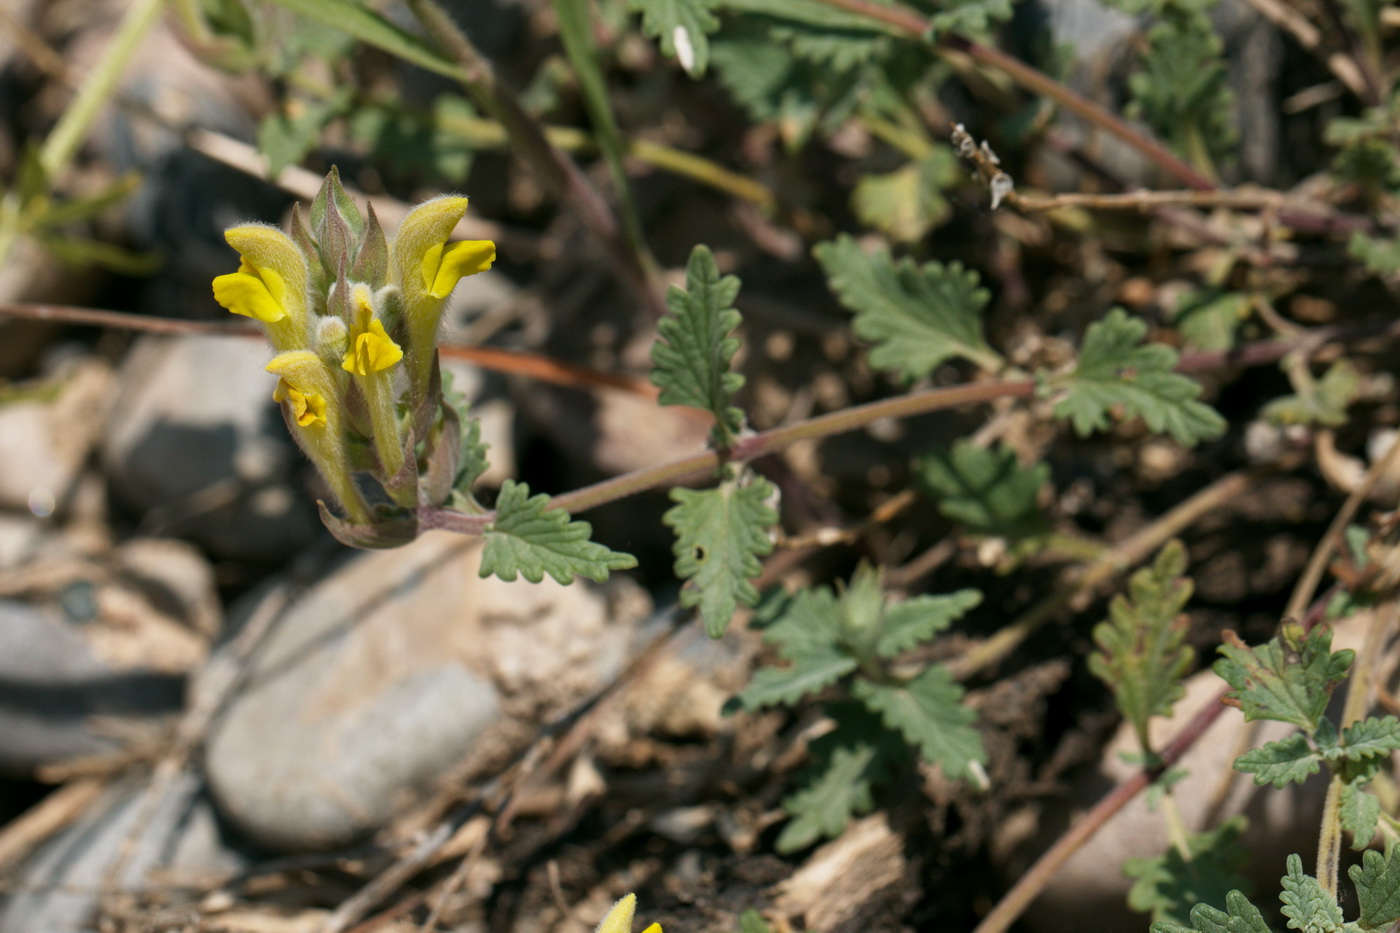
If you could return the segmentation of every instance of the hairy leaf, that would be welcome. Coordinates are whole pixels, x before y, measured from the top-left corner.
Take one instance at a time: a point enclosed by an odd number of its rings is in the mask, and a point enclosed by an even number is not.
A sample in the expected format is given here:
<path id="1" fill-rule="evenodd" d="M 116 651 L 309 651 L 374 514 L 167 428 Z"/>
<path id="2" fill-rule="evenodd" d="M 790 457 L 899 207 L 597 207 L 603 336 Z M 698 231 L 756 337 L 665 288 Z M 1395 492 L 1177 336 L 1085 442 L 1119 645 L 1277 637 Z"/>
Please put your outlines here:
<path id="1" fill-rule="evenodd" d="M 1153 921 L 1168 921 L 1179 924 L 1189 923 L 1189 913 L 1196 904 L 1223 903 L 1230 890 L 1244 887 L 1246 883 L 1240 873 L 1247 863 L 1247 854 L 1238 841 L 1246 825 L 1244 816 L 1236 816 L 1212 830 L 1191 836 L 1188 841 L 1190 860 L 1184 858 L 1174 845 L 1158 856 L 1129 859 L 1123 865 L 1123 873 L 1134 881 L 1128 896 L 1128 904 L 1134 910 L 1150 913 Z"/>
<path id="2" fill-rule="evenodd" d="M 1295 854 L 1289 854 L 1286 864 L 1287 874 L 1282 878 L 1281 911 L 1288 920 L 1288 927 L 1308 933 L 1336 933 L 1343 928 L 1343 916 L 1335 897 L 1327 893 L 1316 879 L 1303 873 L 1301 858 Z"/>
<path id="3" fill-rule="evenodd" d="M 1259 911 L 1239 890 L 1232 890 L 1226 897 L 1226 911 L 1222 911 L 1205 904 L 1198 904 L 1190 911 L 1190 927 L 1166 921 L 1156 922 L 1151 925 L 1151 933 L 1273 933 Z"/>
<path id="4" fill-rule="evenodd" d="M 1147 33 L 1148 51 L 1140 58 L 1142 70 L 1128 79 L 1132 98 L 1130 111 L 1144 120 L 1182 154 L 1197 164 L 1209 164 L 1209 159 L 1230 154 L 1237 138 L 1233 118 L 1233 97 L 1228 86 L 1222 42 L 1213 31 L 1208 17 L 1200 13 L 1179 11 L 1169 7 L 1170 13 Z"/>
<path id="5" fill-rule="evenodd" d="M 1381 808 L 1379 799 L 1364 789 L 1362 782 L 1354 781 L 1344 785 L 1341 792 L 1340 821 L 1342 826 L 1352 837 L 1351 846 L 1353 850 L 1360 851 L 1366 849 L 1375 834 Z"/>
<path id="6" fill-rule="evenodd" d="M 775 847 L 782 853 L 797 851 L 823 838 L 839 836 L 852 817 L 873 809 L 872 788 L 888 779 L 890 755 L 897 754 L 898 745 L 873 716 L 853 703 L 831 704 L 829 711 L 837 725 L 834 730 L 814 740 L 809 747 L 813 762 L 804 789 L 784 799 L 783 806 L 793 818 L 779 836 Z"/>
<path id="7" fill-rule="evenodd" d="M 1230 350 L 1235 344 L 1237 330 L 1250 313 L 1251 303 L 1247 293 L 1207 289 L 1184 294 L 1178 301 L 1173 321 L 1188 345 L 1205 350 Z"/>
<path id="8" fill-rule="evenodd" d="M 873 711 L 878 712 L 887 726 L 898 731 L 910 742 L 918 746 L 925 761 L 940 765 L 950 777 L 961 778 L 969 775 L 972 764 L 983 764 L 987 761 L 980 734 L 971 724 L 975 718 L 973 712 L 961 703 L 964 691 L 941 666 L 933 665 L 905 684 L 899 685 L 880 683 L 862 678 L 855 679 L 852 688 L 853 695 Z"/>
<path id="9" fill-rule="evenodd" d="M 1226 699 L 1241 708 L 1247 721 L 1270 719 L 1291 723 L 1311 734 L 1317 727 L 1332 691 L 1345 676 L 1355 654 L 1349 649 L 1333 653 L 1330 649 L 1331 630 L 1321 625 L 1304 635 L 1299 625 L 1285 624 L 1282 634 L 1256 649 L 1245 646 L 1233 632 L 1226 631 L 1214 671 L 1233 688 Z"/>
<path id="10" fill-rule="evenodd" d="M 644 35 L 659 39 L 664 53 L 678 60 L 687 73 L 696 78 L 703 76 L 709 63 L 709 44 L 708 35 L 718 29 L 719 22 L 712 12 L 719 0 L 629 0 L 629 9 L 642 14 L 642 27 Z"/>
<path id="11" fill-rule="evenodd" d="M 1130 580 L 1128 597 L 1117 595 L 1109 605 L 1110 619 L 1096 626 L 1092 635 L 1098 650 L 1089 657 L 1089 670 L 1110 686 L 1123 717 L 1131 723 L 1144 749 L 1149 751 L 1148 722 L 1152 716 L 1169 716 L 1172 705 L 1185 693 L 1181 681 L 1194 659 L 1194 651 L 1184 643 L 1189 624 L 1181 612 L 1194 590 L 1189 579 L 1182 577 L 1186 566 L 1186 553 L 1179 541 L 1172 541 L 1160 551 L 1152 567 L 1139 570 Z"/>
<path id="12" fill-rule="evenodd" d="M 1357 888 L 1360 915 L 1358 922 L 1362 928 L 1369 931 L 1386 929 L 1400 919 L 1400 856 L 1395 849 L 1387 856 L 1373 850 L 1367 850 L 1363 855 L 1362 865 L 1352 865 L 1347 872 Z"/>
<path id="13" fill-rule="evenodd" d="M 1348 421 L 1347 410 L 1360 385 L 1360 374 L 1343 359 L 1332 364 L 1324 375 L 1300 392 L 1276 398 L 1263 407 L 1261 414 L 1270 422 L 1281 425 L 1314 424 L 1339 427 Z"/>
<path id="14" fill-rule="evenodd" d="M 920 477 L 933 494 L 942 513 L 976 533 L 1015 539 L 1031 536 L 1044 530 L 1046 523 L 1037 503 L 1039 493 L 1050 477 L 1050 465 L 1043 462 L 1028 468 L 1022 466 L 1014 450 L 1004 442 L 994 449 L 981 448 L 966 439 L 958 439 L 950 450 L 936 450 L 923 457 L 917 465 Z"/>
<path id="15" fill-rule="evenodd" d="M 1344 756 L 1348 759 L 1355 760 L 1388 754 L 1400 749 L 1400 722 L 1394 715 L 1381 718 L 1369 717 L 1344 728 L 1342 732 L 1342 744 Z"/>
<path id="16" fill-rule="evenodd" d="M 1120 405 L 1127 416 L 1141 416 L 1151 431 L 1168 434 L 1186 447 L 1219 436 L 1225 431 L 1226 423 L 1212 408 L 1197 400 L 1201 387 L 1190 378 L 1172 371 L 1179 359 L 1175 350 L 1157 343 L 1142 344 L 1148 330 L 1145 322 L 1129 316 L 1122 308 L 1114 308 L 1105 319 L 1088 327 L 1076 369 L 1067 376 L 1052 378 L 1051 383 L 1066 393 L 1054 408 L 1057 417 L 1069 419 L 1081 436 L 1110 427 L 1110 412 Z"/>
<path id="17" fill-rule="evenodd" d="M 950 594 L 916 597 L 889 607 L 884 613 L 875 650 L 881 657 L 892 658 L 926 641 L 982 601 L 982 594 L 977 590 L 965 589 Z"/>
<path id="18" fill-rule="evenodd" d="M 666 298 L 671 314 L 658 323 L 659 340 L 652 348 L 652 380 L 661 390 L 659 402 L 664 405 L 684 405 L 710 412 L 716 418 L 715 441 L 721 445 L 729 444 L 743 427 L 743 412 L 730 404 L 733 396 L 744 384 L 743 376 L 730 370 L 731 361 L 741 342 L 732 332 L 741 322 L 741 314 L 732 306 L 741 285 L 737 276 L 720 276 L 711 251 L 699 244 L 692 251 L 686 270 L 687 288 L 671 287 Z"/>
<path id="19" fill-rule="evenodd" d="M 550 497 L 542 493 L 531 498 L 527 485 L 508 479 L 502 485 L 496 506 L 496 520 L 487 528 L 480 570 L 481 577 L 495 575 L 506 581 L 514 581 L 518 574 L 533 583 L 539 583 L 547 573 L 560 584 L 570 584 L 576 575 L 603 582 L 611 571 L 636 567 L 636 559 L 630 555 L 613 551 L 590 540 L 591 526 L 586 521 L 573 521 L 565 510 L 549 508 Z"/>
<path id="20" fill-rule="evenodd" d="M 937 5 L 937 11 L 929 18 L 934 34 L 949 32 L 977 35 L 984 35 L 996 24 L 1011 19 L 1013 12 L 1012 0 L 942 0 Z"/>
<path id="21" fill-rule="evenodd" d="M 866 254 L 852 237 L 844 235 L 815 247 L 814 252 L 842 304 L 855 313 L 854 334 L 876 344 L 869 357 L 873 367 L 894 370 L 907 382 L 923 377 L 946 360 L 962 357 L 992 370 L 999 367 L 1002 359 L 984 341 L 979 317 L 989 298 L 976 272 L 964 269 L 960 263 L 929 262 L 920 267 L 908 258 L 895 262 L 884 248 Z"/>
<path id="22" fill-rule="evenodd" d="M 737 478 L 727 479 L 715 488 L 704 490 L 673 488 L 669 496 L 677 504 L 665 513 L 663 521 L 677 533 L 673 548 L 676 576 L 688 582 L 679 599 L 684 607 L 698 607 L 707 632 L 712 637 L 722 636 L 738 605 L 755 606 L 759 593 L 750 581 L 762 571 L 760 559 L 774 549 L 767 532 L 778 520 L 777 512 L 767 503 L 776 490 L 765 478 L 754 477 L 746 483 Z"/>
<path id="23" fill-rule="evenodd" d="M 1234 766 L 1240 772 L 1253 774 L 1256 784 L 1272 783 L 1276 787 L 1282 787 L 1291 782 L 1301 783 L 1319 770 L 1322 758 L 1302 733 L 1295 733 L 1283 739 L 1270 742 L 1261 747 L 1252 749 L 1236 759 Z"/>
<path id="24" fill-rule="evenodd" d="M 741 706 L 751 712 L 772 705 L 794 705 L 807 695 L 818 692 L 857 668 L 857 660 L 831 647 L 801 652 L 788 656 L 789 664 L 783 667 L 763 667 L 754 672 L 749 683 L 737 698 Z"/>

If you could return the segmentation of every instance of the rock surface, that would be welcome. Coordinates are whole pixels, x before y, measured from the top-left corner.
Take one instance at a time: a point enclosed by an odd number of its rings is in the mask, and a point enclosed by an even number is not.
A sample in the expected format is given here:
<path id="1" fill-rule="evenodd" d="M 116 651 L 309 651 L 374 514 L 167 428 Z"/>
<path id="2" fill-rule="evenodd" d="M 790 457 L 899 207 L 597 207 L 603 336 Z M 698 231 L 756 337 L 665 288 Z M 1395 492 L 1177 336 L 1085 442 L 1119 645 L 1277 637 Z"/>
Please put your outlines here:
<path id="1" fill-rule="evenodd" d="M 395 551 L 357 553 L 303 596 L 275 624 L 250 665 L 248 683 L 213 729 L 206 756 L 207 775 L 219 806 L 233 824 L 257 842 L 280 850 L 297 851 L 341 845 L 382 826 L 463 759 L 493 726 L 549 715 L 593 689 L 620 666 L 634 620 L 646 609 L 644 597 L 620 609 L 581 581 L 570 587 L 479 578 L 480 542 L 435 532 Z"/>
<path id="2" fill-rule="evenodd" d="M 212 336 L 146 339 L 131 352 L 121 372 L 121 387 L 103 446 L 103 458 L 115 495 L 129 507 L 145 513 L 146 523 L 166 533 L 190 538 L 220 558 L 280 561 L 304 547 L 319 531 L 310 499 L 292 480 L 303 464 L 270 397 L 275 380 L 263 370 L 269 353 L 253 340 Z"/>
<path id="3" fill-rule="evenodd" d="M 56 389 L 52 397 L 20 400 L 0 405 L 0 437 L 4 437 L 5 455 L 0 461 L 0 507 L 24 510 L 45 517 L 67 498 L 82 466 L 100 437 L 104 415 L 112 400 L 113 376 L 106 364 L 86 359 L 54 377 Z"/>
<path id="4" fill-rule="evenodd" d="M 0 774 L 27 775 L 40 765 L 112 751 L 119 747 L 110 729 L 93 722 L 91 717 L 141 719 L 173 713 L 182 706 L 184 678 L 176 673 L 122 663 L 110 656 L 118 641 L 96 627 L 81 626 L 21 602 L 0 599 Z"/>
<path id="5" fill-rule="evenodd" d="M 223 841 L 216 817 L 196 775 L 188 773 L 177 776 L 165 797 L 148 813 L 144 784 L 130 782 L 110 788 L 77 822 L 48 842 L 24 868 L 10 875 L 18 890 L 0 905 L 0 933 L 85 933 L 94 929 L 101 888 L 112 883 L 136 886 L 146 881 L 148 873 L 157 868 L 167 877 L 207 877 L 211 873 L 230 873 L 243 867 L 247 862 Z M 117 878 L 108 877 L 119 858 L 124 866 Z M 138 830 L 136 820 L 145 817 Z"/>

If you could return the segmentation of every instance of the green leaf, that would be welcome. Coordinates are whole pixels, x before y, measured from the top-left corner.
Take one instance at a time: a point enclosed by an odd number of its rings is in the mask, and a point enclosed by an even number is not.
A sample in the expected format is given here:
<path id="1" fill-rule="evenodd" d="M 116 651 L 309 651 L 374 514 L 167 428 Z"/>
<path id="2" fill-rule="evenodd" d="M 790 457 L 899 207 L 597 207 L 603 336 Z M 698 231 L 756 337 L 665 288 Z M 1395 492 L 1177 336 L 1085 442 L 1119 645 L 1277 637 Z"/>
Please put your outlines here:
<path id="1" fill-rule="evenodd" d="M 875 646 L 875 652 L 883 658 L 892 658 L 928 640 L 935 634 L 945 629 L 955 620 L 982 602 L 982 595 L 978 590 L 964 589 L 950 594 L 918 597 L 890 606 L 884 613 L 880 625 L 880 634 Z"/>
<path id="2" fill-rule="evenodd" d="M 1341 792 L 1340 813 L 1341 826 L 1352 836 L 1351 846 L 1354 851 L 1365 850 L 1374 836 L 1381 809 L 1380 801 L 1376 796 L 1366 791 L 1359 780 L 1344 784 Z"/>
<path id="3" fill-rule="evenodd" d="M 772 933 L 770 926 L 759 912 L 751 908 L 742 912 L 739 917 L 739 933 Z"/>
<path id="4" fill-rule="evenodd" d="M 1109 607 L 1110 619 L 1095 626 L 1093 637 L 1097 650 L 1089 657 L 1089 670 L 1110 686 L 1122 715 L 1133 727 L 1144 749 L 1149 751 L 1148 722 L 1152 716 L 1169 716 L 1173 704 L 1185 693 L 1181 681 L 1194 659 L 1194 651 L 1184 643 L 1190 625 L 1181 612 L 1194 590 L 1191 581 L 1183 577 L 1187 558 L 1180 541 L 1172 541 L 1162 549 L 1152 567 L 1141 569 L 1130 578 L 1128 596 L 1115 596 Z"/>
<path id="5" fill-rule="evenodd" d="M 433 73 L 461 81 L 467 81 L 471 78 L 456 64 L 443 57 L 423 40 L 403 30 L 363 3 L 356 0 L 273 0 L 277 5 L 336 30 L 343 31 L 366 43 Z"/>
<path id="6" fill-rule="evenodd" d="M 732 306 L 741 285 L 737 276 L 720 276 L 711 251 L 702 244 L 693 249 L 686 269 L 687 289 L 672 286 L 666 298 L 671 314 L 658 323 L 659 339 L 652 349 L 652 382 L 661 389 L 659 401 L 661 405 L 684 405 L 710 412 L 716 419 L 715 440 L 721 447 L 730 444 L 743 427 L 743 411 L 731 405 L 732 397 L 744 384 L 743 376 L 730 370 L 731 361 L 741 342 L 732 332 L 741 322 L 741 314 Z"/>
<path id="7" fill-rule="evenodd" d="M 746 483 L 736 477 L 708 490 L 673 488 L 669 495 L 676 505 L 666 512 L 663 521 L 677 533 L 673 548 L 676 576 L 688 582 L 679 597 L 682 607 L 698 607 L 708 635 L 715 638 L 722 636 L 738 605 L 754 606 L 759 595 L 751 580 L 763 570 L 760 560 L 774 549 L 768 531 L 778 520 L 778 513 L 768 504 L 776 490 L 766 479 L 754 476 Z"/>
<path id="8" fill-rule="evenodd" d="M 766 600 L 756 613 L 755 624 L 763 630 L 765 641 L 776 646 L 780 656 L 790 659 L 817 651 L 832 649 L 840 643 L 844 625 L 844 615 L 841 605 L 828 587 L 817 587 L 800 591 L 792 596 Z"/>
<path id="9" fill-rule="evenodd" d="M 1011 0 L 943 0 L 937 5 L 941 9 L 929 18 L 934 35 L 950 32 L 980 36 L 987 34 L 994 24 L 1007 21 L 1013 16 L 1013 5 Z"/>
<path id="10" fill-rule="evenodd" d="M 1221 435 L 1226 430 L 1226 421 L 1210 407 L 1197 400 L 1201 387 L 1190 378 L 1172 371 L 1178 360 L 1177 352 L 1162 344 L 1141 344 L 1147 333 L 1147 323 L 1129 316 L 1122 308 L 1114 308 L 1105 319 L 1088 327 L 1075 371 L 1065 376 L 1051 378 L 1052 385 L 1066 393 L 1055 407 L 1055 416 L 1070 420 L 1080 436 L 1110 427 L 1110 411 L 1120 405 L 1127 417 L 1140 416 L 1154 433 L 1166 433 L 1186 447 Z"/>
<path id="11" fill-rule="evenodd" d="M 1297 623 L 1286 623 L 1280 636 L 1257 648 L 1246 647 L 1233 632 L 1224 632 L 1225 643 L 1218 649 L 1222 657 L 1214 663 L 1214 671 L 1232 687 L 1226 699 L 1241 708 L 1247 721 L 1270 719 L 1294 724 L 1310 734 L 1316 729 L 1332 691 L 1345 677 L 1355 653 L 1349 649 L 1331 653 L 1331 630 L 1319 625 L 1305 635 Z"/>
<path id="12" fill-rule="evenodd" d="M 1400 238 L 1380 239 L 1358 231 L 1353 233 L 1348 244 L 1348 254 L 1362 264 L 1370 273 L 1382 277 L 1393 276 L 1400 272 Z"/>
<path id="13" fill-rule="evenodd" d="M 1366 930 L 1384 930 L 1400 919 L 1400 857 L 1393 848 L 1387 857 L 1373 850 L 1364 852 L 1362 865 L 1354 865 L 1349 868 L 1348 873 L 1356 887 L 1360 909 L 1359 925 Z"/>
<path id="14" fill-rule="evenodd" d="M 1282 880 L 1282 891 L 1280 898 L 1283 904 L 1281 911 L 1288 920 L 1288 927 L 1308 933 L 1337 933 L 1342 929 L 1344 921 L 1341 910 L 1334 896 L 1328 894 L 1316 879 L 1303 873 L 1301 860 L 1297 854 L 1290 854 L 1287 859 L 1287 873 Z"/>
<path id="15" fill-rule="evenodd" d="M 1299 393 L 1276 398 L 1263 407 L 1261 413 L 1264 418 L 1277 425 L 1314 424 L 1329 426 L 1338 426 L 1348 423 L 1347 408 L 1359 388 L 1360 376 L 1354 368 L 1343 359 L 1332 364 L 1322 378 L 1312 382 Z"/>
<path id="16" fill-rule="evenodd" d="M 1240 772 L 1253 774 L 1255 783 L 1260 785 L 1271 783 L 1276 787 L 1282 787 L 1291 782 L 1301 783 L 1319 770 L 1322 757 L 1311 745 L 1303 734 L 1295 733 L 1284 739 L 1270 742 L 1261 747 L 1250 750 L 1236 759 L 1233 767 Z"/>
<path id="17" fill-rule="evenodd" d="M 1129 859 L 1123 865 L 1123 873 L 1134 881 L 1128 895 L 1128 905 L 1134 910 L 1150 913 L 1153 920 L 1184 924 L 1189 923 L 1189 913 L 1196 904 L 1223 903 L 1230 890 L 1243 887 L 1246 883 L 1240 873 L 1247 863 L 1247 854 L 1238 841 L 1246 826 L 1245 817 L 1236 816 L 1212 830 L 1191 836 L 1187 841 L 1191 859 L 1186 861 L 1174 845 L 1159 856 Z"/>
<path id="18" fill-rule="evenodd" d="M 643 15 L 642 29 L 645 36 L 659 39 L 663 51 L 667 56 L 676 58 L 691 77 L 698 78 L 705 73 L 709 60 L 709 46 L 708 35 L 718 29 L 720 23 L 711 11 L 719 0 L 629 0 L 629 9 Z"/>
<path id="19" fill-rule="evenodd" d="M 854 703 L 832 704 L 829 712 L 838 724 L 835 729 L 813 741 L 809 749 L 815 764 L 809 769 L 805 788 L 784 800 L 783 806 L 793 818 L 779 836 L 775 846 L 780 853 L 790 853 L 806 847 L 821 839 L 839 835 L 852 817 L 867 812 L 874 807 L 872 788 L 888 779 L 890 755 L 897 754 L 898 746 L 874 718 Z"/>
<path id="20" fill-rule="evenodd" d="M 1168 15 L 1147 33 L 1148 51 L 1140 58 L 1142 70 L 1128 78 L 1132 98 L 1129 113 L 1142 119 L 1179 152 L 1197 164 L 1209 164 L 1211 159 L 1231 154 L 1237 138 L 1233 117 L 1233 98 L 1228 85 L 1223 46 L 1205 14 L 1168 9 Z"/>
<path id="21" fill-rule="evenodd" d="M 1188 345 L 1205 350 L 1226 350 L 1235 347 L 1237 329 L 1250 313 L 1251 301 L 1246 293 L 1206 289 L 1183 294 L 1178 301 L 1173 321 Z"/>
<path id="22" fill-rule="evenodd" d="M 1239 890 L 1232 890 L 1226 897 L 1227 911 L 1223 912 L 1203 903 L 1195 905 L 1190 914 L 1190 928 L 1166 921 L 1151 924 L 1151 933 L 1233 933 L 1272 933 L 1259 910 Z"/>
<path id="23" fill-rule="evenodd" d="M 1381 718 L 1369 717 L 1344 728 L 1342 734 L 1342 744 L 1345 758 L 1353 761 L 1387 754 L 1400 749 L 1400 722 L 1394 715 Z"/>
<path id="24" fill-rule="evenodd" d="M 942 666 L 934 665 L 903 685 L 880 683 L 864 678 L 857 678 L 852 685 L 852 694 L 874 712 L 878 712 L 887 726 L 899 732 L 910 742 L 918 746 L 925 761 L 940 765 L 951 778 L 970 776 L 974 764 L 986 764 L 986 755 L 980 735 L 972 725 L 974 713 L 960 702 L 965 692 Z"/>
<path id="25" fill-rule="evenodd" d="M 630 555 L 613 551 L 590 540 L 591 526 L 586 521 L 573 521 L 565 510 L 549 508 L 550 497 L 544 494 L 531 497 L 527 485 L 508 479 L 503 483 L 496 505 L 496 520 L 487 527 L 480 571 L 482 577 L 494 575 L 506 581 L 514 581 L 518 574 L 534 584 L 540 582 L 546 573 L 561 584 L 570 584 L 577 574 L 601 583 L 611 571 L 636 567 L 636 559 Z"/>
<path id="26" fill-rule="evenodd" d="M 747 687 L 736 698 L 745 711 L 752 712 L 771 705 L 794 705 L 807 695 L 818 692 L 856 669 L 858 665 L 855 659 L 834 649 L 795 654 L 789 658 L 792 663 L 784 667 L 764 667 L 755 671 Z"/>
<path id="27" fill-rule="evenodd" d="M 889 234 L 893 239 L 904 242 L 917 242 L 951 216 L 951 207 L 942 192 L 961 178 L 956 158 L 948 147 L 940 145 L 925 157 L 886 174 L 869 174 L 859 177 L 852 194 L 852 208 L 860 222 Z"/>
<path id="28" fill-rule="evenodd" d="M 877 344 L 869 355 L 872 366 L 895 371 L 907 382 L 926 376 L 946 360 L 962 357 L 988 369 L 999 369 L 1002 358 L 985 343 L 979 317 L 989 298 L 976 272 L 964 269 L 960 263 L 927 262 L 920 268 L 908 257 L 896 263 L 885 248 L 866 254 L 852 237 L 843 235 L 834 240 L 816 245 L 814 252 L 840 302 L 856 315 L 852 330 L 859 337 Z"/>
<path id="29" fill-rule="evenodd" d="M 886 56 L 894 45 L 892 29 L 875 18 L 861 15 L 815 0 L 723 0 L 723 5 L 730 10 L 745 13 L 767 24 L 771 40 L 782 44 L 798 57 L 819 66 L 827 72 L 843 73 Z M 889 5 L 883 0 L 875 0 L 880 5 Z"/>
<path id="30" fill-rule="evenodd" d="M 258 150 L 267 158 L 270 172 L 276 174 L 291 165 L 299 164 L 305 156 L 319 145 L 322 131 L 328 123 L 344 114 L 350 103 L 352 92 L 347 88 L 341 88 L 331 99 L 323 101 L 308 101 L 300 98 L 289 100 L 284 108 L 265 117 L 259 126 L 257 133 Z"/>
<path id="31" fill-rule="evenodd" d="M 958 439 L 950 450 L 934 450 L 917 463 L 920 478 L 932 493 L 942 514 L 979 534 L 1016 539 L 1030 537 L 1045 530 L 1046 523 L 1037 503 L 1040 492 L 1050 477 L 1050 465 L 1043 462 L 1028 468 L 1022 467 L 1014 450 L 1004 442 L 994 449 L 981 448 L 967 439 Z"/>

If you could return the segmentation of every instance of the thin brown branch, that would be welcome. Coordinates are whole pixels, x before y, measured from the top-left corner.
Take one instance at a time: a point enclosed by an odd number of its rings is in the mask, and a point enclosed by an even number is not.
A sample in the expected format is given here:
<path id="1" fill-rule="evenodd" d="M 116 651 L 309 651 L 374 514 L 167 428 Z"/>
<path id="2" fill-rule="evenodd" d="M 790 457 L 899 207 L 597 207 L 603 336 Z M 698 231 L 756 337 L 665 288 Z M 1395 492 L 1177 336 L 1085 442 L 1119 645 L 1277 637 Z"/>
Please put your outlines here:
<path id="1" fill-rule="evenodd" d="M 1212 190 L 1214 184 L 1158 142 L 1133 127 L 1113 113 L 1081 96 L 1060 82 L 998 49 L 978 43 L 952 33 L 942 33 L 933 40 L 936 46 L 967 55 L 975 61 L 1002 72 L 1026 90 L 1054 101 L 1065 109 L 1116 137 L 1171 174 L 1188 187 L 1199 190 Z M 923 40 L 933 34 L 933 24 L 920 14 L 899 6 L 887 6 L 864 0 L 820 0 L 826 4 L 884 23 Z"/>
<path id="2" fill-rule="evenodd" d="M 1371 96 L 1366 80 L 1358 64 L 1346 55 L 1324 49 L 1322 34 L 1309 19 L 1280 0 L 1244 0 L 1249 6 L 1280 29 L 1289 33 L 1306 50 L 1324 61 L 1337 79 L 1357 96 L 1365 100 Z"/>

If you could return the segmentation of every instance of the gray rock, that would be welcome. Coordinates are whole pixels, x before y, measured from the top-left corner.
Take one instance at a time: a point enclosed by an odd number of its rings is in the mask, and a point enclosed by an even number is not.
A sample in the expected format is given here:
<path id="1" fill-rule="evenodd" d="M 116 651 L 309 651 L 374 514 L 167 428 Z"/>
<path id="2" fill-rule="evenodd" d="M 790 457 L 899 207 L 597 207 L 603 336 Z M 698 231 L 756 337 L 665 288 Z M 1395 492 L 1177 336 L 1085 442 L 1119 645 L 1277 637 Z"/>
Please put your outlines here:
<path id="1" fill-rule="evenodd" d="M 302 462 L 270 397 L 276 380 L 263 370 L 269 355 L 264 346 L 251 340 L 209 336 L 189 336 L 172 339 L 152 338 L 139 343 L 122 367 L 120 393 L 109 423 L 102 454 L 115 496 L 129 507 L 146 513 L 146 523 L 165 533 L 191 539 L 221 558 L 281 561 L 302 548 L 319 532 L 311 501 L 291 480 Z"/>
<path id="2" fill-rule="evenodd" d="M 511 723 L 533 722 L 576 701 L 620 667 L 633 623 L 645 610 L 645 605 L 620 606 L 581 582 L 569 587 L 479 578 L 480 542 L 434 532 L 397 551 L 358 553 L 314 587 L 277 621 L 250 665 L 248 682 L 213 728 L 205 760 L 210 786 L 221 809 L 235 826 L 259 843 L 280 850 L 297 851 L 345 844 L 384 825 L 476 750 Z"/>
<path id="3" fill-rule="evenodd" d="M 142 668 L 124 668 L 107 662 L 94 649 L 81 627 L 20 602 L 0 600 L 0 773 L 24 776 L 40 765 L 112 751 L 119 747 L 110 729 L 101 729 L 92 719 L 143 719 L 173 713 L 182 706 L 184 678 L 176 674 Z"/>
<path id="4" fill-rule="evenodd" d="M 0 438 L 4 438 L 5 456 L 0 459 L 0 507 L 26 510 L 45 517 L 67 498 L 82 466 L 100 437 L 104 414 L 111 402 L 113 379 L 109 368 L 89 359 L 66 367 L 52 378 L 57 388 L 53 397 L 19 400 L 0 405 Z"/>
<path id="5" fill-rule="evenodd" d="M 14 893 L 0 904 L 0 933 L 86 933 L 98 928 L 100 890 L 114 881 L 123 886 L 141 885 L 155 868 L 168 880 L 232 873 L 246 866 L 246 860 L 224 842 L 217 818 L 197 776 L 187 773 L 178 776 L 138 830 L 135 823 L 145 809 L 145 786 L 131 782 L 111 788 L 81 819 L 45 845 L 29 863 L 9 876 Z M 118 859 L 125 859 L 124 867 L 115 879 L 108 876 Z"/>

